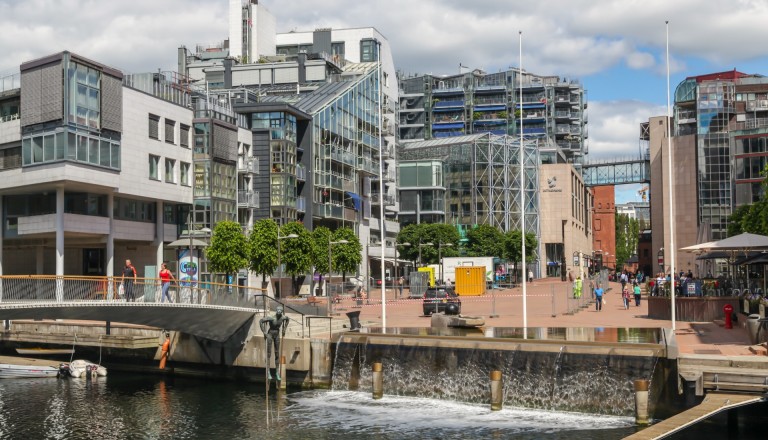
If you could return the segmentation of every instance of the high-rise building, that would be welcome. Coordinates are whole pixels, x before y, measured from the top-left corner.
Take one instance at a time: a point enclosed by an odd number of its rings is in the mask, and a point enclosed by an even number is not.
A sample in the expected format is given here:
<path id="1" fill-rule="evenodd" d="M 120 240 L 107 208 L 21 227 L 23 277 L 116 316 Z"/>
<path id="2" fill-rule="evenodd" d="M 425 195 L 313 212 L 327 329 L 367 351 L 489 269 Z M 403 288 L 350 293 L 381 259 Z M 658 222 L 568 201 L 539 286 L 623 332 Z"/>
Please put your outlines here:
<path id="1" fill-rule="evenodd" d="M 675 89 L 672 127 L 673 206 L 675 214 L 675 247 L 679 248 L 695 244 L 726 238 L 729 218 L 737 207 L 757 201 L 762 196 L 761 173 L 768 161 L 768 77 L 733 70 L 689 77 L 682 81 Z M 648 123 L 641 124 L 642 140 L 648 143 L 652 160 L 651 205 L 663 204 L 666 210 L 670 203 L 667 191 L 668 159 L 665 118 L 651 118 Z M 670 261 L 669 247 L 671 228 L 666 213 L 663 219 L 653 220 L 653 249 L 658 250 L 664 249 L 664 261 Z M 676 269 L 687 270 L 696 264 L 693 254 L 676 252 Z"/>
<path id="2" fill-rule="evenodd" d="M 480 133 L 490 133 L 498 135 L 519 135 L 521 113 L 523 135 L 540 138 L 539 146 L 542 163 L 581 162 L 588 152 L 587 143 L 586 93 L 578 82 L 558 77 L 541 76 L 514 69 L 490 74 L 480 70 L 445 76 L 428 75 L 400 76 L 399 134 L 402 143 L 438 138 Z"/>

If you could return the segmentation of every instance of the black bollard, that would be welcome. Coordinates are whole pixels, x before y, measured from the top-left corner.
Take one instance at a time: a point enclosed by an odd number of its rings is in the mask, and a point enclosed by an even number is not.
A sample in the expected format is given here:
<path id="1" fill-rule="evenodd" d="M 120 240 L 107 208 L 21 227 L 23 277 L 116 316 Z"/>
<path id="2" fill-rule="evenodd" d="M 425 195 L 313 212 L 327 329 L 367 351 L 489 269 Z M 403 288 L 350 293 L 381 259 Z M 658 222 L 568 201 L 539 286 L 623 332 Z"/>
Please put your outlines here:
<path id="1" fill-rule="evenodd" d="M 350 331 L 359 331 L 361 327 L 359 319 L 360 311 L 350 311 L 352 312 L 347 312 L 346 314 L 349 319 L 350 323 Z"/>

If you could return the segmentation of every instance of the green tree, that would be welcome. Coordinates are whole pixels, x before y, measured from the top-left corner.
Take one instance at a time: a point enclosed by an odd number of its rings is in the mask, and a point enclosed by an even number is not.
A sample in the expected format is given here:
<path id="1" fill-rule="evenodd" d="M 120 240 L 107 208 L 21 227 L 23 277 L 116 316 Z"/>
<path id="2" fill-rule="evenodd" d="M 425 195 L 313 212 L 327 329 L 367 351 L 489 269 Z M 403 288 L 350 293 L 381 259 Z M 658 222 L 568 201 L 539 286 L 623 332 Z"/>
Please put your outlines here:
<path id="1" fill-rule="evenodd" d="M 615 219 L 616 260 L 616 269 L 620 271 L 630 256 L 637 253 L 637 246 L 639 238 L 639 224 L 637 220 L 625 214 L 616 214 Z"/>
<path id="2" fill-rule="evenodd" d="M 282 262 L 285 266 L 285 272 L 291 275 L 292 281 L 292 291 L 294 295 L 298 295 L 299 278 L 305 276 L 307 272 L 312 269 L 313 241 L 310 232 L 309 233 L 301 222 L 292 222 L 284 225 L 280 228 L 280 236 L 284 237 L 294 233 L 298 238 L 285 239 L 281 240 L 281 258 Z"/>
<path id="3" fill-rule="evenodd" d="M 342 279 L 345 283 L 347 273 L 355 273 L 358 269 L 362 261 L 362 246 L 357 236 L 351 228 L 347 227 L 343 227 L 334 231 L 333 236 L 333 241 L 339 241 L 346 240 L 348 243 L 341 243 L 334 245 L 332 250 L 333 268 L 337 271 L 342 273 Z"/>
<path id="4" fill-rule="evenodd" d="M 481 257 L 485 256 L 502 257 L 504 253 L 504 234 L 495 227 L 490 225 L 483 224 L 478 226 L 467 232 L 467 237 L 466 250 L 468 256 Z"/>
<path id="5" fill-rule="evenodd" d="M 523 267 L 518 265 L 522 259 L 522 234 L 520 230 L 511 230 L 503 234 L 503 252 L 501 256 L 506 259 L 515 263 L 516 267 Z M 535 261 L 537 257 L 538 240 L 534 233 L 529 232 L 525 235 L 526 255 L 526 263 L 530 263 Z M 519 273 L 515 270 L 515 277 Z M 527 274 L 521 274 L 524 276 Z"/>
<path id="6" fill-rule="evenodd" d="M 749 214 L 750 209 L 750 205 L 742 205 L 734 210 L 729 218 L 729 222 L 727 228 L 727 233 L 729 237 L 741 234 L 741 233 L 745 232 L 742 228 L 742 223 L 747 215 Z"/>
<path id="7" fill-rule="evenodd" d="M 333 239 L 332 232 L 327 227 L 319 226 L 312 231 L 313 251 L 312 263 L 317 273 L 322 274 L 329 274 L 328 251 L 329 242 Z"/>
<path id="8" fill-rule="evenodd" d="M 237 273 L 240 269 L 247 266 L 248 262 L 248 250 L 246 238 L 239 223 L 231 221 L 223 221 L 216 224 L 211 240 L 211 245 L 207 250 L 206 255 L 212 271 L 217 272 L 224 273 L 229 281 L 229 275 Z"/>
<path id="9" fill-rule="evenodd" d="M 263 219 L 255 222 L 249 237 L 248 243 L 249 269 L 257 274 L 262 275 L 262 288 L 267 288 L 266 276 L 274 273 L 277 268 L 278 263 L 277 258 L 277 237 L 279 226 L 273 219 Z"/>
<path id="10" fill-rule="evenodd" d="M 398 235 L 397 239 L 398 243 L 410 243 L 412 246 L 399 246 L 398 249 L 401 258 L 417 262 L 419 255 L 419 250 L 421 247 L 422 264 L 437 264 L 440 254 L 444 257 L 459 256 L 459 251 L 458 247 L 460 235 L 454 226 L 445 224 L 412 224 L 404 227 Z M 426 246 L 427 243 L 432 243 L 432 246 Z"/>

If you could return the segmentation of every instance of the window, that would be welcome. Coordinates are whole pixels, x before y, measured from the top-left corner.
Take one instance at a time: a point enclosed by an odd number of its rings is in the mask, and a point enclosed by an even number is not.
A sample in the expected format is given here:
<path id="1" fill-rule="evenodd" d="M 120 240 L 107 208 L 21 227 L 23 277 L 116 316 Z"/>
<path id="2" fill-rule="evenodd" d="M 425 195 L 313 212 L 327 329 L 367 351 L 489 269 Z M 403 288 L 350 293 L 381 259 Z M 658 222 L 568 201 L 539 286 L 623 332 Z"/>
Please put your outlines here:
<path id="1" fill-rule="evenodd" d="M 175 125 L 176 125 L 175 121 L 165 118 L 165 143 L 175 144 Z"/>
<path id="2" fill-rule="evenodd" d="M 188 163 L 180 162 L 180 184 L 183 186 L 190 186 L 190 171 L 191 165 Z"/>
<path id="3" fill-rule="evenodd" d="M 159 180 L 159 165 L 160 157 L 153 155 L 149 155 L 149 178 L 153 180 Z"/>
<path id="4" fill-rule="evenodd" d="M 68 121 L 79 126 L 96 129 L 100 129 L 100 80 L 101 72 L 95 69 L 86 66 L 71 62 L 67 70 L 68 84 L 70 91 L 70 96 L 68 104 Z"/>
<path id="5" fill-rule="evenodd" d="M 179 145 L 183 147 L 189 148 L 189 140 L 190 126 L 182 124 L 180 124 L 180 134 Z"/>
<path id="6" fill-rule="evenodd" d="M 378 42 L 374 40 L 362 40 L 360 43 L 361 47 L 360 54 L 360 62 L 373 62 L 378 61 Z"/>
<path id="7" fill-rule="evenodd" d="M 150 114 L 149 117 L 149 132 L 148 134 L 151 139 L 159 140 L 159 120 L 160 120 L 159 116 L 154 115 Z"/>
<path id="8" fill-rule="evenodd" d="M 175 160 L 166 158 L 165 161 L 165 181 L 168 183 L 175 183 Z"/>

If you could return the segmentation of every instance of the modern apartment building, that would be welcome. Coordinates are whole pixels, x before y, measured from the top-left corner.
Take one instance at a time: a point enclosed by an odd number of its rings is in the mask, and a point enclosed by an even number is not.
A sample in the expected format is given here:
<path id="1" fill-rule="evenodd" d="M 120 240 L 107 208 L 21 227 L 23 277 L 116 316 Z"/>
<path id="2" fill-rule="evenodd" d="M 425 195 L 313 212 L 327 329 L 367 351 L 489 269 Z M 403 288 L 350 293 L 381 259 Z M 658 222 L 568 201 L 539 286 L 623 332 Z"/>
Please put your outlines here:
<path id="1" fill-rule="evenodd" d="M 131 259 L 141 276 L 154 277 L 161 261 L 176 261 L 175 251 L 164 246 L 178 238 L 186 223 L 197 175 L 192 169 L 195 114 L 194 107 L 205 109 L 204 101 L 194 102 L 191 90 L 170 76 L 162 74 L 125 75 L 118 70 L 70 52 L 62 52 L 21 64 L 16 80 L 4 80 L 0 100 L 4 115 L 0 123 L 0 182 L 2 225 L 0 267 L 3 274 L 109 275 L 120 273 L 124 259 Z"/>
<path id="2" fill-rule="evenodd" d="M 758 201 L 763 191 L 761 184 L 764 178 L 760 174 L 768 160 L 768 78 L 761 75 L 744 73 L 734 70 L 689 77 L 681 82 L 675 89 L 672 127 L 673 204 L 675 208 L 676 230 L 675 248 L 726 238 L 729 217 L 736 207 Z M 666 189 L 667 169 L 666 133 L 655 126 L 663 127 L 663 118 L 652 118 L 641 126 L 643 137 L 650 147 L 652 161 L 651 204 L 669 205 Z M 664 219 L 654 220 L 653 249 L 664 249 L 664 260 L 669 261 L 670 224 L 665 214 Z M 695 266 L 690 254 L 676 252 L 676 264 L 680 270 L 688 270 L 688 265 Z"/>
<path id="3" fill-rule="evenodd" d="M 521 130 L 525 136 L 540 138 L 540 153 L 542 163 L 581 162 L 588 152 L 587 143 L 586 92 L 578 82 L 558 77 L 536 75 L 516 69 L 490 74 L 479 70 L 453 75 L 439 76 L 433 75 L 399 76 L 400 87 L 399 132 L 402 143 L 438 138 L 481 133 L 490 133 L 498 135 L 519 135 Z M 522 129 L 520 119 L 522 113 Z"/>

